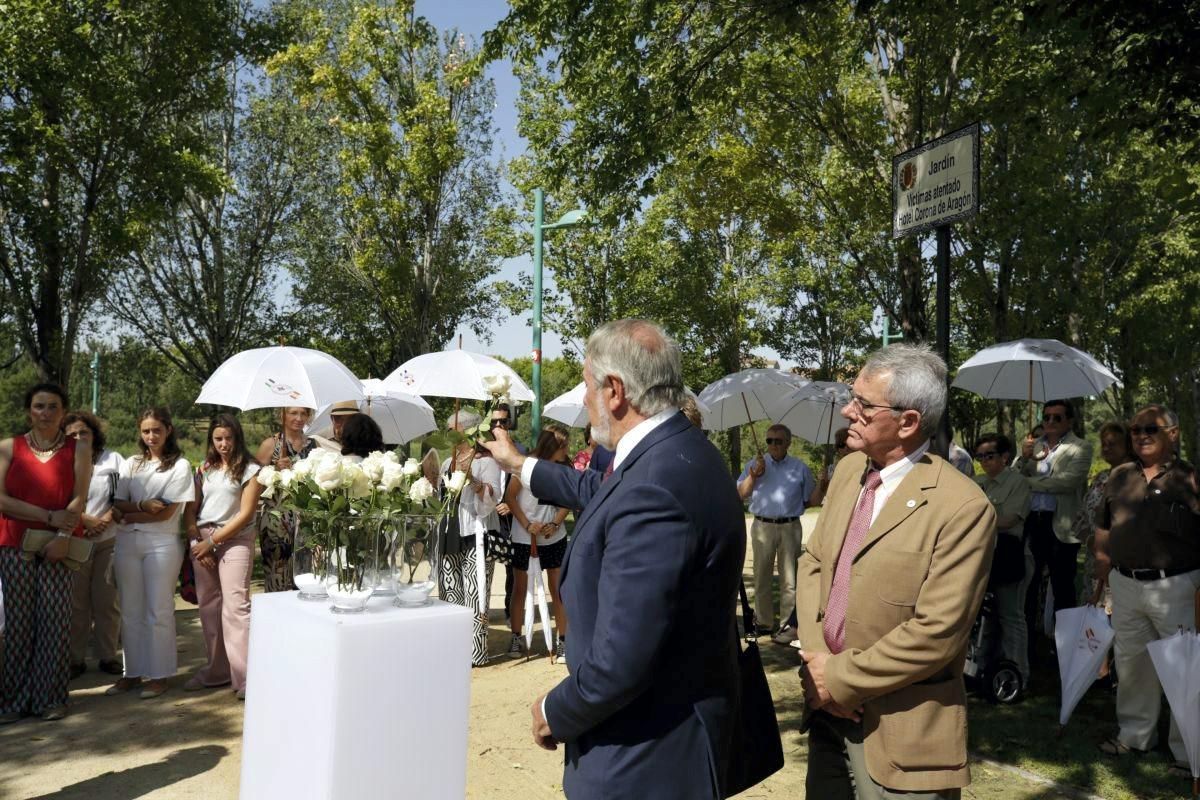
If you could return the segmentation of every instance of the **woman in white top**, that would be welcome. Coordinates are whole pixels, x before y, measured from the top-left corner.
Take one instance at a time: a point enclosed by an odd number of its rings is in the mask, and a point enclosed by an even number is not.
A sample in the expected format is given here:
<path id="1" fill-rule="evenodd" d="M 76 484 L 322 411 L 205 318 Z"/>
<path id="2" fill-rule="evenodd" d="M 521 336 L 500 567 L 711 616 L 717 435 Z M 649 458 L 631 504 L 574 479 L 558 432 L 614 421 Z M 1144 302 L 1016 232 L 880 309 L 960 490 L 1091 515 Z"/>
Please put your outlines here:
<path id="1" fill-rule="evenodd" d="M 120 616 L 117 591 L 113 568 L 117 529 L 120 515 L 113 506 L 120 468 L 124 460 L 117 452 L 107 450 L 103 423 L 87 411 L 73 411 L 64 417 L 64 431 L 67 436 L 91 444 L 93 467 L 85 511 L 82 518 L 86 536 L 93 541 L 92 557 L 73 574 L 72 615 L 70 633 L 71 678 L 86 672 L 85 656 L 89 640 L 93 638 L 100 671 L 114 675 L 122 675 L 123 667 L 117 656 Z"/>
<path id="2" fill-rule="evenodd" d="M 141 699 L 157 698 L 167 690 L 165 680 L 176 673 L 177 659 L 174 597 L 184 553 L 179 528 L 183 505 L 195 498 L 190 466 L 181 455 L 168 409 L 157 407 L 142 411 L 138 421 L 140 454 L 127 459 L 120 470 L 115 505 L 122 515 L 122 526 L 117 535 L 115 565 L 122 615 L 122 639 L 124 647 L 124 677 L 106 691 L 110 696 L 141 687 Z"/>
<path id="3" fill-rule="evenodd" d="M 452 456 L 443 466 L 443 475 L 458 470 L 468 473 L 468 481 L 459 499 L 457 514 L 458 528 L 457 541 L 445 542 L 440 553 L 439 592 L 441 599 L 470 608 L 476 614 L 473 639 L 472 662 L 474 666 L 485 666 L 488 660 L 487 643 L 487 612 L 494 561 L 486 560 L 484 586 L 479 585 L 477 566 L 483 538 L 488 530 L 499 531 L 499 520 L 496 511 L 501 491 L 501 470 L 486 448 L 477 450 L 465 441 L 457 445 Z M 447 423 L 448 428 L 461 431 L 480 424 L 480 415 L 466 411 L 460 411 L 450 417 Z M 481 601 L 483 612 L 479 613 Z"/>
<path id="4" fill-rule="evenodd" d="M 558 593 L 558 577 L 567 543 L 564 522 L 569 510 L 543 504 L 513 475 L 510 479 L 504 498 L 513 515 L 512 531 L 514 579 L 510 620 L 512 635 L 508 655 L 517 659 L 525 654 L 522 632 L 525 610 L 529 561 L 532 549 L 532 542 L 536 539 L 539 562 L 544 572 L 557 634 L 554 661 L 564 660 L 567 622 Z M 530 457 L 557 462 L 566 462 L 569 434 L 565 428 L 551 423 L 542 431 Z"/>
<path id="5" fill-rule="evenodd" d="M 231 684 L 239 699 L 245 698 L 250 617 L 250 583 L 253 564 L 253 547 L 257 533 L 255 514 L 263 487 L 254 478 L 260 468 L 247 449 L 242 428 L 235 417 L 224 413 L 215 418 L 209 427 L 206 458 L 195 476 L 196 499 L 186 505 L 184 516 L 191 557 L 193 561 L 200 618 L 206 646 L 207 662 L 183 687 L 191 691 Z"/>

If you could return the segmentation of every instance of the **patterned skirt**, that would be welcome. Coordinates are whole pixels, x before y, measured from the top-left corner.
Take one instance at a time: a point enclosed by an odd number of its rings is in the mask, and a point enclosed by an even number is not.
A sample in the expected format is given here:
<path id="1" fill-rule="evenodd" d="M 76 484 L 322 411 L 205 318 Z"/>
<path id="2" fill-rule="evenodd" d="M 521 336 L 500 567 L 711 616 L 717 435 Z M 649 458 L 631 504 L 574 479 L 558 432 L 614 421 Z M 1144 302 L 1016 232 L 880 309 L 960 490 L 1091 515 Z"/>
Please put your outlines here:
<path id="1" fill-rule="evenodd" d="M 40 558 L 28 561 L 22 559 L 16 547 L 0 547 L 0 581 L 4 595 L 5 623 L 5 644 L 0 672 L 3 676 L 0 714 L 16 713 L 37 715 L 67 703 L 70 662 L 69 651 L 71 613 L 72 574 L 63 563 L 48 563 Z"/>
<path id="2" fill-rule="evenodd" d="M 481 587 L 478 582 L 475 543 L 475 536 L 462 537 L 462 552 L 450 554 L 441 554 L 439 558 L 438 589 L 440 599 L 467 607 L 475 613 L 472 646 L 472 662 L 474 666 L 485 666 L 488 662 L 487 631 L 487 613 L 490 597 L 490 587 L 493 573 L 494 561 L 486 560 L 485 571 L 486 585 Z M 482 617 L 478 614 L 478 605 L 481 591 L 484 603 L 484 613 Z"/>
<path id="3" fill-rule="evenodd" d="M 276 514 L 278 507 L 273 500 L 263 500 L 258 520 L 264 576 L 264 591 L 269 592 L 291 591 L 297 588 L 293 580 L 293 572 L 291 558 L 295 541 L 296 519 L 293 513 Z"/>

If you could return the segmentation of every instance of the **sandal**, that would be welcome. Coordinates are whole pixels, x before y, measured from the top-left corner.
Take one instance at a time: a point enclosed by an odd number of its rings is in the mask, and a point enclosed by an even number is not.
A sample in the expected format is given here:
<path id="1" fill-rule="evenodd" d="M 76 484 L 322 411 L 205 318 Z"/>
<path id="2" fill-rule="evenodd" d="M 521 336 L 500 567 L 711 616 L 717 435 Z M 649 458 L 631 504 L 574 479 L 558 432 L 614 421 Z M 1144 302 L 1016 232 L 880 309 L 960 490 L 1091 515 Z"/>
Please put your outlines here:
<path id="1" fill-rule="evenodd" d="M 142 678 L 137 678 L 125 677 L 120 679 L 106 690 L 104 695 L 113 696 L 139 688 L 142 683 Z"/>
<path id="2" fill-rule="evenodd" d="M 1114 736 L 1098 744 L 1098 749 L 1104 754 L 1110 756 L 1117 757 L 1133 753 L 1138 754 L 1146 752 L 1134 749 L 1120 741 L 1119 738 Z"/>

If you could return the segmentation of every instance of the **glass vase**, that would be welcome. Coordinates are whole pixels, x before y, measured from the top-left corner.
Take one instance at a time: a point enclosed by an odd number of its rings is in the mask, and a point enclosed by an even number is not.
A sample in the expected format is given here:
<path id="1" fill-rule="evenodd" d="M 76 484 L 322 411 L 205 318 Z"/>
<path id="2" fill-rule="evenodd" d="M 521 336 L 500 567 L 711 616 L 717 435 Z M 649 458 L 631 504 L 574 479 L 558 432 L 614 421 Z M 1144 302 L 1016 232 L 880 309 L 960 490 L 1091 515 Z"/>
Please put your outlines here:
<path id="1" fill-rule="evenodd" d="M 375 568 L 368 576 L 375 597 L 394 597 L 396 577 L 398 569 L 397 561 L 403 549 L 405 532 L 404 515 L 383 511 L 375 511 L 368 516 L 368 524 L 375 526 L 376 530 L 372 538 L 375 549 Z"/>
<path id="2" fill-rule="evenodd" d="M 310 601 L 324 601 L 328 599 L 327 585 L 329 573 L 329 559 L 332 543 L 332 535 L 327 518 L 317 514 L 297 513 L 295 517 L 295 536 L 291 559 L 293 572 L 293 580 L 299 590 L 298 599 Z"/>
<path id="3" fill-rule="evenodd" d="M 405 514 L 397 517 L 399 532 L 398 545 L 395 549 L 393 583 L 395 598 L 392 604 L 398 607 L 421 607 L 430 604 L 430 596 L 436 587 L 436 578 L 433 561 L 434 541 L 438 517 L 430 515 Z"/>
<path id="4" fill-rule="evenodd" d="M 379 554 L 378 541 L 380 526 L 373 518 L 363 515 L 340 515 L 328 517 L 333 546 L 330 550 L 329 573 L 326 583 L 326 590 L 332 603 L 331 610 L 335 613 L 356 613 L 364 610 L 374 591 L 374 580 L 378 574 Z"/>

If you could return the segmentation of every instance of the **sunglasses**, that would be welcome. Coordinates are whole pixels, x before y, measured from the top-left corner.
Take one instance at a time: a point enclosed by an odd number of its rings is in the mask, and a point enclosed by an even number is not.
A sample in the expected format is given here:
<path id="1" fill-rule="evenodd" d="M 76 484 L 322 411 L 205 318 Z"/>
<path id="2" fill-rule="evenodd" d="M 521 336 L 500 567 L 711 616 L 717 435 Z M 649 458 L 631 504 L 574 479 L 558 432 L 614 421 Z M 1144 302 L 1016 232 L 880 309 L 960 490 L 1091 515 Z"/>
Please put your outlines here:
<path id="1" fill-rule="evenodd" d="M 1129 428 L 1130 433 L 1135 436 L 1139 436 L 1143 434 L 1151 436 L 1157 435 L 1161 431 L 1169 430 L 1172 426 L 1161 426 L 1157 424 L 1149 424 L 1144 426 L 1138 425 L 1131 425 Z"/>
<path id="2" fill-rule="evenodd" d="M 1042 419 L 1043 422 L 1050 422 L 1059 423 L 1065 421 L 1065 416 L 1060 414 L 1043 414 Z"/>
<path id="3" fill-rule="evenodd" d="M 787 443 L 784 438 L 779 438 L 769 437 L 765 439 L 765 440 L 768 445 L 783 445 Z"/>
<path id="4" fill-rule="evenodd" d="M 490 422 L 490 427 L 494 428 L 498 427 L 508 429 L 510 424 L 509 419 L 492 419 Z"/>
<path id="5" fill-rule="evenodd" d="M 989 461 L 993 459 L 1001 457 L 1001 453 L 994 451 L 987 452 L 980 452 L 975 454 L 975 460 L 982 462 Z"/>

